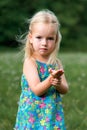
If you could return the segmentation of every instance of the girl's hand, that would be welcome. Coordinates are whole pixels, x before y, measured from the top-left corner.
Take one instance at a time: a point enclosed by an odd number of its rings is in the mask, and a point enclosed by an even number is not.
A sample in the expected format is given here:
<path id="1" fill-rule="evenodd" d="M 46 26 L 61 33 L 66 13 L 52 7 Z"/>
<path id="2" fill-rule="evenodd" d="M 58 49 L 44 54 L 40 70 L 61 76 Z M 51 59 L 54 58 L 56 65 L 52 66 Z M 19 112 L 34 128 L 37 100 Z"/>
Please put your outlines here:
<path id="1" fill-rule="evenodd" d="M 61 75 L 65 72 L 64 71 L 63 69 L 55 70 L 54 70 L 50 68 L 49 71 L 50 74 L 55 78 L 60 79 Z"/>
<path id="2" fill-rule="evenodd" d="M 49 70 L 49 74 L 50 73 L 52 77 L 51 80 L 51 84 L 55 86 L 60 86 L 61 84 L 61 75 L 65 72 L 61 69 L 57 70 L 54 70 L 50 68 Z"/>
<path id="3" fill-rule="evenodd" d="M 51 84 L 56 87 L 60 86 L 61 84 L 61 77 L 57 79 L 58 78 L 53 78 L 52 76 L 51 80 Z"/>

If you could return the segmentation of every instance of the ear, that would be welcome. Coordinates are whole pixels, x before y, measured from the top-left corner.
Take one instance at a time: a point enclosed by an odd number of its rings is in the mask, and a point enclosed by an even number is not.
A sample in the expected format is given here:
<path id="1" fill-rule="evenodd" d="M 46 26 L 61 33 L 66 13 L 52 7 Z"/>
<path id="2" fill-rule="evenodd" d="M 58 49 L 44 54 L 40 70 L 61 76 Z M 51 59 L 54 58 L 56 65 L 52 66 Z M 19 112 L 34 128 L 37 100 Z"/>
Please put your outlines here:
<path id="1" fill-rule="evenodd" d="M 28 37 L 31 44 L 32 42 L 32 34 L 30 33 L 29 32 Z"/>

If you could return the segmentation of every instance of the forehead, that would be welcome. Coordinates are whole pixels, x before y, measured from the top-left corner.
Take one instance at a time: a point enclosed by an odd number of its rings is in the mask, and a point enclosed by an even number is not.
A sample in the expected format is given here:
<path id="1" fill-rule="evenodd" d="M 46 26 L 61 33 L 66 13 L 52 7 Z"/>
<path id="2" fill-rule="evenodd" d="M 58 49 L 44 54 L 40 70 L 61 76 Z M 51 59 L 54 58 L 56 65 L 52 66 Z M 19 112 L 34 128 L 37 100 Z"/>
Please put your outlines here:
<path id="1" fill-rule="evenodd" d="M 44 33 L 52 35 L 57 34 L 57 28 L 56 24 L 50 23 L 34 23 L 32 27 L 32 33 L 42 33 L 40 34 Z"/>

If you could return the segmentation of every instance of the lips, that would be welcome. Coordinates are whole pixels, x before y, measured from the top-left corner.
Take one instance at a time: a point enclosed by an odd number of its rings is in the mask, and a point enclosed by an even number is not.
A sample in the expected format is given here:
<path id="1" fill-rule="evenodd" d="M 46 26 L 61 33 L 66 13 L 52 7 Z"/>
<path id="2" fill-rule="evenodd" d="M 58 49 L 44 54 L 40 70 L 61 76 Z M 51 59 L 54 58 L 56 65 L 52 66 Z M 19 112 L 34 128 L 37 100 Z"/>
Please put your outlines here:
<path id="1" fill-rule="evenodd" d="M 45 48 L 40 48 L 40 51 L 47 51 L 49 49 Z"/>

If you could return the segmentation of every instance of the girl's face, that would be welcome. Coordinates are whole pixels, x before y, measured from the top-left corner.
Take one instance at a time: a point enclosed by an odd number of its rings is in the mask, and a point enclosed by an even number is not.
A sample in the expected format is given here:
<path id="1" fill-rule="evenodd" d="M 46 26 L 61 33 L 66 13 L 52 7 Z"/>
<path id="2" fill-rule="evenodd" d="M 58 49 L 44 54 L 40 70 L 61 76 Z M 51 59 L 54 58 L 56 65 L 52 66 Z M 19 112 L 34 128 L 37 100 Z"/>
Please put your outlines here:
<path id="1" fill-rule="evenodd" d="M 55 25 L 54 24 L 40 23 L 35 23 L 32 28 L 32 31 L 29 35 L 30 43 L 32 43 L 34 51 L 34 54 L 37 55 L 45 57 L 49 57 L 50 55 L 54 50 L 56 45 L 57 39 L 57 30 Z"/>

